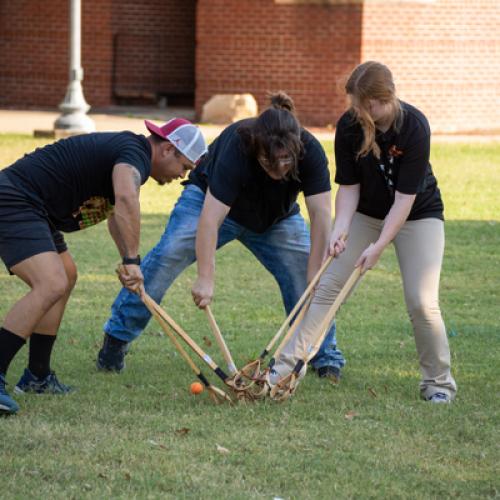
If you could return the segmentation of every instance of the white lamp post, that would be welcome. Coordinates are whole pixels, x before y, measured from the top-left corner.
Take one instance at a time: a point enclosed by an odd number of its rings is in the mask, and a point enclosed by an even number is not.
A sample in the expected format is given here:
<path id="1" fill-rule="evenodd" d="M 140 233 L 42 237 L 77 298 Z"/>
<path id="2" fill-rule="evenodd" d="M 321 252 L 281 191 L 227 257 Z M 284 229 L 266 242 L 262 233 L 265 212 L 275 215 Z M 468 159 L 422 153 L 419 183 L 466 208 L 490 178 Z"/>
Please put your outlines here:
<path id="1" fill-rule="evenodd" d="M 95 131 L 95 125 L 92 119 L 86 114 L 90 107 L 85 100 L 81 83 L 83 79 L 83 69 L 81 66 L 81 0 L 70 0 L 70 59 L 69 82 L 64 100 L 59 107 L 62 113 L 57 119 L 54 124 L 55 130 L 62 130 L 69 134 L 74 134 L 91 132 Z"/>

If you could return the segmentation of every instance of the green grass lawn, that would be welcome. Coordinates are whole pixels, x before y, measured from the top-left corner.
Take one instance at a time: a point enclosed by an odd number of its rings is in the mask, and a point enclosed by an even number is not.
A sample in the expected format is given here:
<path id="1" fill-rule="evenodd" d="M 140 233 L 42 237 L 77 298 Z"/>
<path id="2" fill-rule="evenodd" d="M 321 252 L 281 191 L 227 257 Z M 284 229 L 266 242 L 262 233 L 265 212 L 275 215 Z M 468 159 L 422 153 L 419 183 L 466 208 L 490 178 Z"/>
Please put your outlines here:
<path id="1" fill-rule="evenodd" d="M 231 407 L 214 406 L 205 395 L 191 396 L 188 387 L 195 378 L 153 321 L 132 348 L 123 375 L 109 375 L 96 372 L 95 357 L 102 340 L 102 327 L 119 287 L 113 270 L 119 258 L 104 224 L 66 238 L 79 268 L 79 280 L 66 312 L 52 364 L 63 381 L 79 388 L 68 397 L 40 396 L 17 397 L 22 409 L 16 417 L 0 420 L 0 444 L 1 498 L 296 498 L 301 499 L 360 498 L 492 498 L 500 496 L 499 464 L 500 338 L 500 143 L 485 145 L 435 145 L 432 160 L 445 200 L 447 244 L 441 286 L 441 304 L 449 335 L 458 394 L 453 405 L 430 405 L 418 399 L 419 372 L 412 333 L 403 302 L 401 283 L 394 252 L 390 248 L 338 316 L 339 345 L 348 359 L 343 378 L 338 386 L 309 374 L 290 403 L 278 404 L 269 402 Z M 284 316 L 278 289 L 272 278 L 240 244 L 234 242 L 217 253 L 217 287 L 213 310 L 239 366 L 257 355 L 278 328 Z M 181 187 L 177 185 L 160 188 L 149 182 L 142 191 L 143 222 L 141 252 L 144 256 L 159 237 Z M 191 268 L 176 281 L 163 301 L 164 308 L 202 344 L 210 332 L 204 314 L 194 307 L 189 293 L 195 270 Z M 4 166 L 43 142 L 24 136 L 0 136 L 0 166 Z M 4 271 L 0 275 L 1 317 L 26 288 Z M 12 364 L 8 374 L 11 389 L 26 364 L 26 347 Z M 221 454 L 217 446 L 230 450 Z M 331 156 L 331 144 L 324 144 Z M 212 346 L 214 357 L 222 362 Z"/>

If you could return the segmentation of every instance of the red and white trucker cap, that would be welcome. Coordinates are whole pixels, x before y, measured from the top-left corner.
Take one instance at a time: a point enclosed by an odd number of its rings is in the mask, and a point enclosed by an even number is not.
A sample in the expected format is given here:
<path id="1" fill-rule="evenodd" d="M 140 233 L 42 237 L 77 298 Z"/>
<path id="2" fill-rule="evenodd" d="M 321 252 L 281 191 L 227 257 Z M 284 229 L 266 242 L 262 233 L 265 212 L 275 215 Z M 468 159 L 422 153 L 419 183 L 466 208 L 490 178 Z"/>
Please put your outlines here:
<path id="1" fill-rule="evenodd" d="M 207 147 L 200 129 L 189 121 L 185 119 L 175 118 L 161 126 L 157 126 L 148 120 L 145 120 L 145 126 L 151 133 L 171 142 L 177 150 L 192 162 L 196 164 L 207 151 Z"/>

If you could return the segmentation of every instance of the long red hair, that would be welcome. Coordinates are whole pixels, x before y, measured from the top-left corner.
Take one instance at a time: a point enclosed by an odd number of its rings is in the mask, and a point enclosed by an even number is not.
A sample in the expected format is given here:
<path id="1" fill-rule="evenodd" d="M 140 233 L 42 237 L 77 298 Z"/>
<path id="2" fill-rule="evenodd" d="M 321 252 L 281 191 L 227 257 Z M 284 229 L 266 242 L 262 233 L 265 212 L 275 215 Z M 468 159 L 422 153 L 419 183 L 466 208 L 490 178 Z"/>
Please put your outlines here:
<path id="1" fill-rule="evenodd" d="M 369 112 L 369 100 L 374 99 L 379 100 L 384 103 L 390 103 L 392 110 L 392 127 L 396 129 L 400 129 L 402 118 L 402 111 L 400 103 L 396 95 L 396 91 L 395 86 L 391 72 L 387 66 L 375 61 L 368 61 L 359 65 L 353 70 L 346 83 L 345 89 L 350 101 L 350 110 L 357 122 L 359 122 L 363 130 L 363 141 L 357 154 L 357 158 L 365 156 L 371 152 L 378 158 L 380 158 L 380 149 L 375 140 L 376 126 Z"/>

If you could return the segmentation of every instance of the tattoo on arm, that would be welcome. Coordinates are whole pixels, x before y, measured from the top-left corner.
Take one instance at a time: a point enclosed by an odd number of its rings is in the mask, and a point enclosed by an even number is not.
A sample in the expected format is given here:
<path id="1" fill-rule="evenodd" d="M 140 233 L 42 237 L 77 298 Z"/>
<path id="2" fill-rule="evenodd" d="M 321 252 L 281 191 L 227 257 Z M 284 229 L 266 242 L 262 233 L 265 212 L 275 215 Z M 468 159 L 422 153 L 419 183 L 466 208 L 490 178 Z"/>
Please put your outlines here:
<path id="1" fill-rule="evenodd" d="M 138 191 L 140 190 L 141 182 L 141 176 L 139 172 L 136 167 L 132 166 L 134 165 L 125 164 L 126 166 L 130 168 L 132 172 L 133 180 L 136 190 Z"/>

